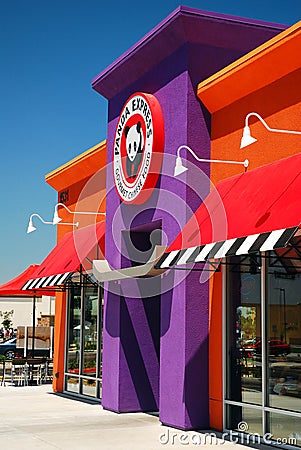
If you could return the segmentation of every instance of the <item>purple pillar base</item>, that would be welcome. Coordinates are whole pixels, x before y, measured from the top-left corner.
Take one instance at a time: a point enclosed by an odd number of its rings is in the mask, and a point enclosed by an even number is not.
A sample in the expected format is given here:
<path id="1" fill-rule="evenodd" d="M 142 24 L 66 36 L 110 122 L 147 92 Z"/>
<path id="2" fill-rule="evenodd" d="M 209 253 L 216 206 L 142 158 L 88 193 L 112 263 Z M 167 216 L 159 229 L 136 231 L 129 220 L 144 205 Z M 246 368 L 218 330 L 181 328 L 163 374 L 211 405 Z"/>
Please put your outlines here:
<path id="1" fill-rule="evenodd" d="M 167 276 L 174 276 L 174 290 L 163 295 L 161 300 L 162 310 L 161 341 L 160 376 L 160 419 L 163 424 L 184 430 L 205 429 L 209 428 L 209 393 L 208 370 L 208 282 L 200 284 L 199 280 L 200 272 L 191 272 L 183 281 L 177 283 L 177 273 L 171 273 Z"/>
<path id="2" fill-rule="evenodd" d="M 160 298 L 139 299 L 135 298 L 124 298 L 121 294 L 106 292 L 104 319 L 103 362 L 103 377 L 102 404 L 104 408 L 116 412 L 145 412 L 158 410 L 159 382 L 159 351 L 160 329 Z"/>

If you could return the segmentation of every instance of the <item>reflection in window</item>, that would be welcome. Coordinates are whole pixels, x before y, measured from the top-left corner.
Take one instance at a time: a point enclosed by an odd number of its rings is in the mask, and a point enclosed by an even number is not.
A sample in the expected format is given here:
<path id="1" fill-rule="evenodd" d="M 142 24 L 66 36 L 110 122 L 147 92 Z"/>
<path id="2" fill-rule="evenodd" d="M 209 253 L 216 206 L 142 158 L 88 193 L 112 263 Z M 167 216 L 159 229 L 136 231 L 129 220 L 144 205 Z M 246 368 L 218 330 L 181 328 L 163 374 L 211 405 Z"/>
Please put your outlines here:
<path id="1" fill-rule="evenodd" d="M 79 393 L 79 378 L 70 376 L 68 376 L 66 380 L 67 388 L 68 391 L 75 393 Z"/>
<path id="2" fill-rule="evenodd" d="M 96 372 L 98 337 L 98 291 L 97 287 L 89 286 L 91 287 L 86 287 L 84 295 L 84 315 L 83 338 L 83 356 L 82 373 L 91 377 L 96 377 Z"/>
<path id="3" fill-rule="evenodd" d="M 297 254 L 295 248 L 290 248 L 271 253 L 269 264 L 268 281 L 268 326 L 267 330 L 269 398 L 269 405 L 278 408 L 301 412 L 301 270 L 300 259 L 296 258 Z M 299 266 L 294 262 L 299 261 Z"/>
<path id="4" fill-rule="evenodd" d="M 226 404 L 226 427 L 233 429 L 239 429 L 240 422 L 247 422 L 248 431 L 262 434 L 271 433 L 273 440 L 281 439 L 281 443 L 300 446 L 301 442 L 300 424 L 301 402 L 301 238 L 297 237 L 286 247 L 262 254 L 262 263 L 258 256 L 242 256 L 229 259 L 227 272 L 226 333 L 227 338 L 226 351 Z M 241 405 L 233 405 L 232 402 L 239 402 Z M 263 293 L 260 286 L 265 286 Z M 262 379 L 262 372 L 267 375 Z M 261 329 L 265 333 L 261 337 Z"/>
<path id="5" fill-rule="evenodd" d="M 77 373 L 77 375 L 79 371 L 80 349 L 80 344 L 81 310 L 81 295 L 80 288 L 76 286 L 71 286 L 69 294 L 69 318 L 68 322 L 69 326 L 68 331 L 68 341 L 67 364 L 67 371 L 70 373 Z"/>
<path id="6" fill-rule="evenodd" d="M 67 341 L 66 364 L 66 389 L 71 392 L 94 397 L 101 397 L 101 373 L 102 351 L 102 312 L 103 302 L 101 294 L 103 290 L 97 286 L 85 284 L 82 290 L 79 284 L 74 284 L 69 288 L 68 303 L 68 330 Z"/>
<path id="7" fill-rule="evenodd" d="M 96 397 L 97 395 L 97 382 L 96 380 L 83 378 L 82 383 L 82 394 L 85 395 L 92 397 Z"/>
<path id="8" fill-rule="evenodd" d="M 231 400 L 258 404 L 262 404 L 262 377 L 261 372 L 262 368 L 261 343 L 261 270 L 258 257 L 243 256 L 231 258 L 228 274 L 228 299 L 227 304 L 228 314 L 227 331 L 228 347 L 228 358 L 227 397 Z"/>
<path id="9" fill-rule="evenodd" d="M 257 409 L 253 409 L 241 406 L 233 406 L 227 405 L 227 428 L 230 429 L 240 431 L 245 431 L 250 434 L 254 435 L 254 439 L 249 441 L 251 443 L 258 444 L 263 433 L 262 424 L 262 416 L 261 411 Z"/>
<path id="10" fill-rule="evenodd" d="M 301 446 L 301 438 L 300 425 L 301 419 L 298 417 L 294 417 L 287 415 L 275 413 L 269 413 L 270 431 L 273 437 L 273 441 L 279 439 L 281 443 L 291 445 L 297 446 Z"/>

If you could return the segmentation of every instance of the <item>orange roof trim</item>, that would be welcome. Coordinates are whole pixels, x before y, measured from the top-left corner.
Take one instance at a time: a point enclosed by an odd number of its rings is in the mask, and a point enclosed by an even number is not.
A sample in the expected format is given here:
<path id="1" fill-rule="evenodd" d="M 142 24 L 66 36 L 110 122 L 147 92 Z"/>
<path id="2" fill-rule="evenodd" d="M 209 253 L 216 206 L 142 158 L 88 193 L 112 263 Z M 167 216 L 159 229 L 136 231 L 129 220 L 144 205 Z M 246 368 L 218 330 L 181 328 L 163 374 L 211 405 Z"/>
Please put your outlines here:
<path id="1" fill-rule="evenodd" d="M 301 20 L 294 25 L 276 36 L 205 80 L 198 85 L 197 94 L 198 96 L 211 113 L 215 112 L 248 95 L 264 87 L 296 70 L 300 69 L 301 33 Z"/>

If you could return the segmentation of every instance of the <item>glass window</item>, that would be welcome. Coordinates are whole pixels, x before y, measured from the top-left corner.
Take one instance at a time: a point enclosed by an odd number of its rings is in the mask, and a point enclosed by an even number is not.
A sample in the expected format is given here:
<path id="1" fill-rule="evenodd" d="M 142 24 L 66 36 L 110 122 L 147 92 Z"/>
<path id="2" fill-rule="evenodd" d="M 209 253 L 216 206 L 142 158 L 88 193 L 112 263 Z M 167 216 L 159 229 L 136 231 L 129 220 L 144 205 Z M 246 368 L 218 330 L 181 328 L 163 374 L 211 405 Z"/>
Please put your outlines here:
<path id="1" fill-rule="evenodd" d="M 242 430 L 241 425 L 250 433 L 258 433 L 262 436 L 267 435 L 278 444 L 301 445 L 301 435 L 300 430 L 301 414 L 301 238 L 297 237 L 285 248 L 275 250 L 262 255 L 233 257 L 227 261 L 226 338 L 226 426 L 233 430 Z M 263 293 L 260 286 L 265 286 Z"/>
<path id="2" fill-rule="evenodd" d="M 79 374 L 80 354 L 80 342 L 81 338 L 80 334 L 81 326 L 81 293 L 80 288 L 76 286 L 72 286 L 70 289 L 68 299 L 69 306 L 68 329 L 68 333 L 67 366 L 67 372 Z"/>
<path id="3" fill-rule="evenodd" d="M 270 430 L 271 435 L 273 440 L 278 440 L 278 443 L 281 444 L 295 445 L 301 446 L 301 429 L 300 425 L 301 421 L 300 417 L 294 417 L 290 415 L 279 414 L 274 412 L 269 414 Z"/>
<path id="4" fill-rule="evenodd" d="M 227 309 L 227 397 L 229 400 L 245 402 L 256 404 L 262 404 L 262 366 L 261 343 L 261 277 L 260 256 L 250 256 L 234 257 L 229 259 L 228 282 Z"/>
<path id="5" fill-rule="evenodd" d="M 90 377 L 96 377 L 98 338 L 98 288 L 93 286 L 85 287 L 84 294 L 84 311 L 83 318 L 84 322 L 83 327 L 83 361 L 81 373 Z"/>
<path id="6" fill-rule="evenodd" d="M 79 393 L 79 378 L 77 377 L 67 376 L 66 381 L 66 387 L 68 391 L 76 393 Z"/>
<path id="7" fill-rule="evenodd" d="M 252 443 L 260 443 L 260 437 L 263 433 L 262 424 L 262 414 L 261 410 L 253 408 L 249 408 L 241 406 L 237 406 L 227 405 L 227 428 L 238 431 L 244 432 L 255 435 Z"/>
<path id="8" fill-rule="evenodd" d="M 95 379 L 91 379 L 83 378 L 82 381 L 82 394 L 85 395 L 93 397 L 96 397 L 97 395 L 97 382 Z"/>
<path id="9" fill-rule="evenodd" d="M 297 411 L 301 412 L 301 261 L 295 248 L 289 248 L 271 253 L 269 263 L 267 292 L 268 302 L 268 315 L 267 338 L 269 405 L 275 407 L 292 411 Z"/>
<path id="10" fill-rule="evenodd" d="M 73 284 L 68 290 L 67 337 L 65 386 L 67 391 L 73 392 L 79 394 L 95 397 L 101 397 L 101 375 L 102 353 L 102 311 L 103 305 L 102 290 L 99 286 L 88 284 L 83 280 L 84 285 L 82 289 L 79 284 Z"/>

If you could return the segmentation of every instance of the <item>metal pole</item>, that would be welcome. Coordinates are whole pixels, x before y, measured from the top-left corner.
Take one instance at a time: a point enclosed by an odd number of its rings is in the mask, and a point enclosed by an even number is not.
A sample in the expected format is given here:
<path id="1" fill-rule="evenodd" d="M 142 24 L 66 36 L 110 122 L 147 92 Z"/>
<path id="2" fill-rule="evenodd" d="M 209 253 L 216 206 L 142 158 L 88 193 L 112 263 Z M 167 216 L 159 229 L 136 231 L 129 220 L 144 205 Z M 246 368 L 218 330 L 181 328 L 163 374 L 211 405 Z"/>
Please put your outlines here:
<path id="1" fill-rule="evenodd" d="M 32 356 L 34 359 L 35 353 L 35 317 L 36 299 L 36 295 L 34 292 L 33 303 L 33 322 L 32 339 Z"/>
<path id="2" fill-rule="evenodd" d="M 227 386 L 227 364 L 229 364 L 229 359 L 227 356 L 228 347 L 227 332 L 227 303 L 228 277 L 229 267 L 225 265 L 222 268 L 222 338 L 223 336 L 222 345 L 222 371 L 223 381 L 222 385 L 223 393 L 223 430 L 229 428 L 227 422 L 227 413 L 225 401 L 228 397 Z M 226 258 L 223 258 L 223 262 L 226 263 Z"/>
<path id="3" fill-rule="evenodd" d="M 262 412 L 263 432 L 264 434 L 268 432 L 268 428 L 267 415 L 265 411 L 264 407 L 268 405 L 268 398 L 269 392 L 267 388 L 268 382 L 268 369 L 267 365 L 268 363 L 267 359 L 269 354 L 267 346 L 267 298 L 268 300 L 267 291 L 268 267 L 268 262 L 266 258 L 266 252 L 261 253 L 265 257 L 262 258 L 261 275 L 261 344 L 262 358 L 261 362 L 262 372 L 261 371 L 262 379 Z"/>
<path id="4" fill-rule="evenodd" d="M 28 342 L 28 326 L 25 326 L 24 346 L 23 355 L 26 359 L 27 356 Z"/>
<path id="5" fill-rule="evenodd" d="M 284 342 L 287 342 L 286 337 L 287 339 L 286 332 L 287 325 L 286 318 L 286 292 L 284 288 L 281 288 L 280 290 L 283 295 L 283 312 L 284 330 Z"/>

